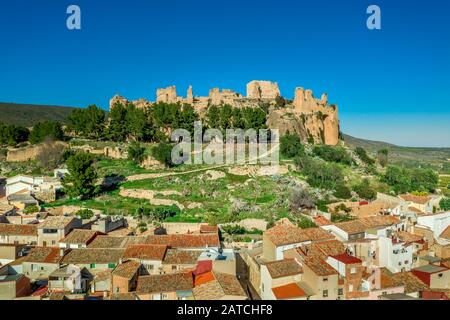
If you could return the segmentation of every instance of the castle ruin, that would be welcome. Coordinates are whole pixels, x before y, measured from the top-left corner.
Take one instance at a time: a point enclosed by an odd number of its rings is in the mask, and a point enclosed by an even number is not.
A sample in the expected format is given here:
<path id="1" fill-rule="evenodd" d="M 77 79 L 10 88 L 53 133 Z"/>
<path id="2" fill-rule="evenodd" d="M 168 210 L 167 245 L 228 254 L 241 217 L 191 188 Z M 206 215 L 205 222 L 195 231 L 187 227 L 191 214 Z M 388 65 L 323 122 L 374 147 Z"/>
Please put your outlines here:
<path id="1" fill-rule="evenodd" d="M 267 123 L 269 128 L 279 130 L 281 135 L 289 133 L 298 133 L 304 143 L 335 145 L 339 144 L 339 122 L 337 105 L 329 105 L 327 94 L 323 93 L 320 99 L 315 98 L 312 90 L 306 90 L 300 87 L 295 89 L 295 96 L 292 102 L 288 101 L 284 107 L 278 106 L 277 99 L 281 95 L 277 82 L 254 80 L 247 84 L 247 93 L 245 97 L 231 89 L 211 88 L 207 97 L 194 96 L 192 85 L 188 87 L 186 98 L 178 96 L 176 86 L 172 86 L 156 90 L 156 103 L 168 103 L 191 104 L 202 118 L 205 114 L 209 106 L 215 105 L 219 106 L 227 104 L 236 108 L 259 107 L 264 103 L 270 105 Z M 110 109 L 118 103 L 125 105 L 131 104 L 138 108 L 149 108 L 155 103 L 142 99 L 131 101 L 117 94 L 110 101 Z"/>

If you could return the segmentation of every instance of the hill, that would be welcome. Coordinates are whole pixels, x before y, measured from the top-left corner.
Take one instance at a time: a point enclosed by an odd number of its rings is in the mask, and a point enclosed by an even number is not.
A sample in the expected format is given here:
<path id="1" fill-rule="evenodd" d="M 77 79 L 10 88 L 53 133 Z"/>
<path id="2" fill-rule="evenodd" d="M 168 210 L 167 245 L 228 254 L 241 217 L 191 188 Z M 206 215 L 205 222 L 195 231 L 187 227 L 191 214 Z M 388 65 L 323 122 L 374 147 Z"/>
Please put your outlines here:
<path id="1" fill-rule="evenodd" d="M 445 165 L 446 169 L 450 166 L 450 148 L 437 148 L 415 147 L 404 147 L 384 142 L 367 140 L 353 137 L 348 135 L 344 135 L 344 139 L 345 143 L 352 147 L 361 147 L 365 149 L 373 156 L 377 155 L 377 151 L 384 148 L 389 150 L 389 157 L 392 163 L 397 163 L 409 166 L 431 167 L 436 169 L 440 169 Z"/>
<path id="2" fill-rule="evenodd" d="M 0 122 L 28 127 L 31 127 L 40 121 L 51 120 L 59 121 L 65 123 L 69 115 L 75 108 L 71 107 L 53 106 L 26 104 L 4 103 L 0 103 Z"/>

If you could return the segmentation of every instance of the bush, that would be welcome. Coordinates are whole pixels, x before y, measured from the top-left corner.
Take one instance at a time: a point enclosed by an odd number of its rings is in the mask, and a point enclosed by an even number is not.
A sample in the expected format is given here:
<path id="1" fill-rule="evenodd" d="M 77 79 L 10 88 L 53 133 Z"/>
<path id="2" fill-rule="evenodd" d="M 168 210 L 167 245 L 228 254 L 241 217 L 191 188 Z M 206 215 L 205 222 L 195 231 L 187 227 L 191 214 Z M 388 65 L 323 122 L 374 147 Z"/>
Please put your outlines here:
<path id="1" fill-rule="evenodd" d="M 387 149 L 382 149 L 377 152 L 378 161 L 382 167 L 384 167 L 388 164 L 388 160 L 389 152 Z"/>
<path id="2" fill-rule="evenodd" d="M 318 226 L 311 220 L 305 217 L 300 217 L 300 219 L 298 223 L 298 227 L 300 227 L 302 229 L 314 228 Z"/>
<path id="3" fill-rule="evenodd" d="M 34 205 L 27 207 L 22 211 L 26 214 L 30 214 L 39 212 L 39 207 L 35 205 Z"/>
<path id="4" fill-rule="evenodd" d="M 347 152 L 345 148 L 338 146 L 335 147 L 326 145 L 316 145 L 313 149 L 313 153 L 317 156 L 328 162 L 341 163 L 346 165 L 350 165 L 352 164 L 352 160 L 350 156 Z"/>
<path id="5" fill-rule="evenodd" d="M 336 186 L 336 189 L 334 193 L 334 196 L 340 199 L 347 199 L 351 198 L 351 190 L 343 183 L 341 183 Z"/>
<path id="6" fill-rule="evenodd" d="M 295 211 L 303 209 L 311 209 L 315 208 L 315 200 L 313 196 L 306 190 L 302 188 L 300 188 L 292 191 L 289 197 L 289 206 L 291 210 L 295 210 Z"/>
<path id="7" fill-rule="evenodd" d="M 439 177 L 433 170 L 429 169 L 422 169 L 418 168 L 412 169 L 403 168 L 396 166 L 388 166 L 385 173 L 382 177 L 382 181 L 389 185 L 392 189 L 392 190 L 398 194 L 401 193 L 406 193 L 416 191 L 421 192 L 425 191 L 428 192 L 434 192 L 438 185 L 439 181 Z"/>
<path id="8" fill-rule="evenodd" d="M 357 147 L 355 150 L 356 155 L 360 158 L 360 160 L 364 162 L 365 164 L 370 166 L 374 164 L 375 162 L 375 160 L 369 157 L 367 154 L 366 150 L 361 147 Z"/>
<path id="9" fill-rule="evenodd" d="M 146 149 L 138 142 L 134 141 L 129 145 L 128 150 L 128 159 L 135 162 L 136 164 L 140 164 L 144 159 L 145 151 Z"/>
<path id="10" fill-rule="evenodd" d="M 172 167 L 175 165 L 172 161 L 172 152 L 173 146 L 170 144 L 164 143 L 162 143 L 152 148 L 152 156 L 158 161 L 163 164 L 167 167 Z"/>
<path id="11" fill-rule="evenodd" d="M 76 212 L 75 211 L 75 215 L 80 217 L 81 219 L 86 220 L 90 219 L 94 216 L 94 212 L 92 210 L 86 209 L 82 209 Z"/>
<path id="12" fill-rule="evenodd" d="M 450 210 L 450 198 L 444 198 L 440 201 L 439 205 L 442 210 L 446 211 Z"/>
<path id="13" fill-rule="evenodd" d="M 376 198 L 377 193 L 374 188 L 371 187 L 370 182 L 368 179 L 364 179 L 361 183 L 355 186 L 354 186 L 353 190 L 362 198 L 368 200 L 372 200 Z"/>
<path id="14" fill-rule="evenodd" d="M 160 222 L 172 217 L 179 215 L 182 211 L 176 206 L 175 205 L 171 206 L 150 208 L 148 208 L 142 207 L 138 209 L 138 215 L 140 216 L 144 216 L 148 218 L 153 221 L 153 220 L 160 221 Z"/>
<path id="15" fill-rule="evenodd" d="M 307 156 L 296 157 L 294 161 L 298 169 L 302 171 L 305 176 L 307 176 L 307 181 L 311 186 L 324 189 L 331 190 L 335 190 L 338 184 L 343 184 L 343 176 L 341 168 L 337 164 L 331 163 L 326 162 L 321 160 L 317 160 Z"/>
<path id="16" fill-rule="evenodd" d="M 283 136 L 282 136 L 280 140 L 280 149 L 281 155 L 287 158 L 294 158 L 303 154 L 304 154 L 304 147 L 301 143 L 300 136 L 297 134 L 287 134 Z"/>

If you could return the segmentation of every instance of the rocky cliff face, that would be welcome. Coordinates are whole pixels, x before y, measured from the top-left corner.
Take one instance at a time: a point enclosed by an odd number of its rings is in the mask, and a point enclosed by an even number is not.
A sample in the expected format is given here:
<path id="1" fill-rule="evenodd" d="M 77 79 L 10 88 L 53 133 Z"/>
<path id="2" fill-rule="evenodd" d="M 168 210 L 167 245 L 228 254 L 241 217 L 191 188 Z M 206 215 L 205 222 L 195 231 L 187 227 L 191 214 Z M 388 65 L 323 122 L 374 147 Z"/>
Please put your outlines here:
<path id="1" fill-rule="evenodd" d="M 202 118 L 206 112 L 207 108 L 211 105 L 219 105 L 228 104 L 236 108 L 251 107 L 258 107 L 263 103 L 267 103 L 272 106 L 269 113 L 267 123 L 269 128 L 279 130 L 281 135 L 289 133 L 298 133 L 304 143 L 335 145 L 339 144 L 339 123 L 337 106 L 328 104 L 327 94 L 323 94 L 319 100 L 314 97 L 312 90 L 306 90 L 300 87 L 295 89 L 295 98 L 293 103 L 286 105 L 280 109 L 276 109 L 277 99 L 281 94 L 277 83 L 266 81 L 255 80 L 248 83 L 246 97 L 231 90 L 215 88 L 211 89 L 207 97 L 195 97 L 191 85 L 188 90 L 186 98 L 178 96 L 175 86 L 159 89 L 156 93 L 156 102 L 192 104 Z M 123 97 L 117 95 L 110 100 L 110 109 L 118 102 L 126 105 L 130 103 L 139 108 L 146 108 L 151 107 L 152 103 L 144 99 L 140 99 L 136 101 L 129 101 Z"/>

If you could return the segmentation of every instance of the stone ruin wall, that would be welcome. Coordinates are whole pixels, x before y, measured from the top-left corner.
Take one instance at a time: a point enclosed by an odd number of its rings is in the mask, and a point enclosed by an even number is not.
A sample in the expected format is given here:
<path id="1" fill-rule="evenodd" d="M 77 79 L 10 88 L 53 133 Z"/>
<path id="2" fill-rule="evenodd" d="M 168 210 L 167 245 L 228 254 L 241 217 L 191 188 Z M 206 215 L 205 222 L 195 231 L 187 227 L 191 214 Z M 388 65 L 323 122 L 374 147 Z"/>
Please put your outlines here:
<path id="1" fill-rule="evenodd" d="M 295 97 L 292 104 L 278 110 L 271 110 L 268 116 L 268 124 L 269 128 L 280 130 L 280 134 L 297 133 L 301 136 L 304 143 L 324 143 L 328 145 L 337 145 L 339 141 L 339 128 L 338 109 L 336 105 L 329 105 L 327 94 L 323 94 L 320 99 L 315 98 L 312 90 L 308 90 L 298 87 L 295 91 Z M 247 83 L 247 93 L 246 97 L 232 90 L 215 88 L 211 89 L 207 97 L 194 97 L 192 85 L 187 89 L 186 98 L 178 96 L 176 86 L 158 89 L 156 93 L 156 102 L 190 104 L 195 108 L 201 117 L 205 116 L 208 106 L 228 104 L 235 108 L 254 107 L 262 102 L 268 102 L 274 106 L 277 97 L 282 97 L 277 82 L 255 80 Z M 130 101 L 121 96 L 117 95 L 110 100 L 110 109 L 115 103 L 132 104 L 139 108 L 151 107 L 152 103 L 144 99 Z"/>

